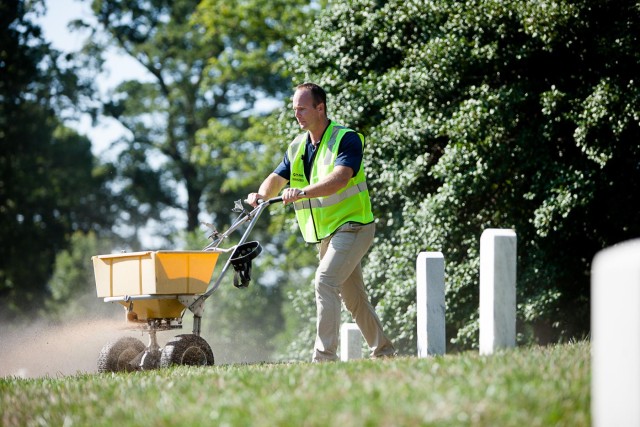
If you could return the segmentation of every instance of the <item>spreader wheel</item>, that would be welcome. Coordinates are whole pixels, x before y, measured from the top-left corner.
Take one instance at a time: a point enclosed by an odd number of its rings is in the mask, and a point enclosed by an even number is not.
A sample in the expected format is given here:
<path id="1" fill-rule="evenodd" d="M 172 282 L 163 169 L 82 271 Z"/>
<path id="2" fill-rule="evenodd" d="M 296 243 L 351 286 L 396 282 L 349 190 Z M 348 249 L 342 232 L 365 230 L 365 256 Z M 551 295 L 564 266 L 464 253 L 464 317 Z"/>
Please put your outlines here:
<path id="1" fill-rule="evenodd" d="M 173 365 L 190 365 L 201 366 L 214 365 L 214 356 L 210 346 L 204 339 L 199 336 L 191 334 L 183 334 L 175 337 L 166 344 L 162 352 L 160 363 L 160 367 L 164 368 Z"/>
<path id="2" fill-rule="evenodd" d="M 137 369 L 130 362 L 136 358 L 140 353 L 145 351 L 146 346 L 138 339 L 131 337 L 124 337 L 107 344 L 101 350 L 98 360 L 98 372 L 110 372 L 131 371 Z"/>

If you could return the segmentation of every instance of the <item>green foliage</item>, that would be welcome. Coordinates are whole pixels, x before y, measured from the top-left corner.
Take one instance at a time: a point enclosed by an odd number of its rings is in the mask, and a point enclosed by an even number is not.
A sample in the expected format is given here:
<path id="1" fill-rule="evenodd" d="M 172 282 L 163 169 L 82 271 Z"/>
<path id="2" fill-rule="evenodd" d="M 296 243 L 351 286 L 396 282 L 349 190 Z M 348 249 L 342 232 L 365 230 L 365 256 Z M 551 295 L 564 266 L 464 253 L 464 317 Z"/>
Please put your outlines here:
<path id="1" fill-rule="evenodd" d="M 284 320 L 282 314 L 282 287 L 264 284 L 264 271 L 258 262 L 254 262 L 252 270 L 252 280 L 247 288 L 238 289 L 232 286 L 233 270 L 229 271 L 220 288 L 208 301 L 203 320 L 203 335 L 210 343 L 214 352 L 217 363 L 251 363 L 269 361 L 273 361 L 278 350 L 276 337 L 281 330 Z M 216 271 L 220 274 L 221 265 Z M 214 280 L 219 276 L 214 275 Z M 190 313 L 184 316 L 189 317 Z"/>
<path id="2" fill-rule="evenodd" d="M 220 227 L 229 223 L 228 205 L 248 192 L 246 177 L 240 171 L 265 137 L 249 140 L 244 133 L 252 125 L 250 116 L 262 114 L 260 101 L 279 99 L 289 84 L 281 62 L 299 31 L 301 20 L 309 14 L 305 9 L 306 1 L 290 0 L 267 2 L 262 0 L 206 1 L 189 0 L 171 1 L 133 1 L 93 0 L 92 7 L 100 27 L 108 34 L 107 41 L 93 36 L 86 47 L 91 55 L 113 46 L 138 61 L 149 73 L 148 80 L 122 82 L 104 102 L 103 113 L 118 120 L 131 134 L 120 141 L 119 169 L 121 180 L 120 192 L 130 200 L 130 221 L 138 223 L 150 218 L 160 219 L 166 224 L 174 223 L 176 209 L 186 214 L 188 231 L 198 228 L 201 213 L 209 211 Z M 162 234 L 167 237 L 177 231 L 168 225 Z"/>
<path id="3" fill-rule="evenodd" d="M 57 254 L 53 273 L 49 282 L 50 298 L 46 301 L 47 317 L 51 320 L 56 320 L 60 321 L 70 319 L 105 317 L 112 317 L 120 312 L 115 310 L 113 305 L 106 304 L 100 299 L 96 297 L 96 289 L 94 272 L 91 256 L 112 253 L 114 243 L 105 239 L 101 239 L 93 232 L 85 233 L 76 231 L 71 237 L 68 249 L 61 251 Z"/>
<path id="4" fill-rule="evenodd" d="M 334 118 L 367 134 L 368 173 L 378 220 L 378 236 L 365 271 L 385 324 L 403 351 L 415 351 L 415 258 L 420 251 L 443 251 L 446 263 L 448 335 L 452 349 L 477 346 L 479 238 L 485 228 L 514 228 L 518 236 L 518 328 L 521 340 L 545 342 L 586 334 L 589 329 L 589 273 L 592 256 L 601 248 L 639 235 L 640 227 L 635 214 L 640 207 L 639 94 L 636 78 L 640 63 L 637 50 L 640 14 L 635 2 L 544 1 L 538 2 L 471 0 L 460 2 L 384 1 L 357 0 L 333 3 L 298 45 L 292 63 L 299 80 L 315 80 L 330 93 L 328 111 Z"/>
<path id="5" fill-rule="evenodd" d="M 62 424 L 108 426 L 118 423 L 122 425 L 181 425 L 322 426 L 333 425 L 366 426 L 466 425 L 505 426 L 525 425 L 538 426 L 556 425 L 591 426 L 590 401 L 590 349 L 587 341 L 562 346 L 521 348 L 485 357 L 470 352 L 452 356 L 425 359 L 409 358 L 351 361 L 347 363 L 230 365 L 204 368 L 183 366 L 155 371 L 32 379 L 0 378 L 1 423 L 6 427 L 37 424 L 58 425 Z"/>
<path id="6" fill-rule="evenodd" d="M 81 95 L 80 79 L 74 76 L 75 69 L 43 40 L 39 28 L 30 21 L 40 2 L 3 2 L 0 6 L 0 155 L 0 238 L 3 243 L 0 249 L 0 304 L 3 308 L 3 317 L 13 318 L 18 314 L 35 314 L 43 309 L 43 301 L 47 295 L 46 283 L 51 273 L 56 253 L 66 248 L 72 232 L 93 230 L 100 232 L 110 227 L 114 220 L 114 201 L 108 189 L 109 167 L 98 163 L 91 153 L 90 140 L 62 126 L 59 115 Z"/>

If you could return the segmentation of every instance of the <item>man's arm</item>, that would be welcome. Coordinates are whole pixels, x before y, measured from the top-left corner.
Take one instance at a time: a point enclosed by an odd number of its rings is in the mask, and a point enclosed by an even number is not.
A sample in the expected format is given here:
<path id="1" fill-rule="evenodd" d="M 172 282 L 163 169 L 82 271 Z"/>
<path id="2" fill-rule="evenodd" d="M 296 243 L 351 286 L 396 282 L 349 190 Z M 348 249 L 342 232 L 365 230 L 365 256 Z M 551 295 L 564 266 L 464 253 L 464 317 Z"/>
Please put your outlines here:
<path id="1" fill-rule="evenodd" d="M 247 202 L 251 205 L 255 207 L 257 204 L 258 200 L 267 200 L 276 196 L 285 186 L 288 182 L 288 180 L 275 173 L 271 173 L 263 182 L 260 186 L 257 193 L 251 193 L 248 195 Z"/>
<path id="2" fill-rule="evenodd" d="M 335 166 L 334 170 L 322 180 L 316 184 L 310 185 L 301 190 L 304 191 L 307 198 L 325 197 L 334 194 L 346 186 L 353 175 L 353 171 L 350 167 L 342 166 Z"/>
<path id="3" fill-rule="evenodd" d="M 315 184 L 307 186 L 301 189 L 289 188 L 282 193 L 284 203 L 291 203 L 303 198 L 313 198 L 329 196 L 335 193 L 346 186 L 354 173 L 352 168 L 344 166 L 335 166 L 334 170 L 321 181 Z M 305 192 L 304 196 L 302 196 L 301 192 Z"/>

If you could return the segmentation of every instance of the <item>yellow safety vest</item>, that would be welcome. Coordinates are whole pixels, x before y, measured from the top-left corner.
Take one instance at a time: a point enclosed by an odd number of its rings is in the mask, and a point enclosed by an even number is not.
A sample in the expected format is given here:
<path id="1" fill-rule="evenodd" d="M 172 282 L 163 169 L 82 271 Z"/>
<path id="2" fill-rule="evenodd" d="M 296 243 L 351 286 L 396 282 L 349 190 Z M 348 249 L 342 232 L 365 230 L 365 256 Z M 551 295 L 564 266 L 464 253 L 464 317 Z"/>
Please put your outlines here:
<path id="1" fill-rule="evenodd" d="M 364 162 L 355 176 L 351 178 L 347 185 L 336 193 L 326 197 L 300 200 L 294 204 L 297 220 L 304 239 L 309 243 L 316 243 L 332 234 L 341 226 L 348 222 L 367 224 L 374 221 L 365 175 Z M 305 176 L 303 159 L 306 146 L 307 133 L 300 135 L 293 140 L 288 149 L 288 156 L 291 165 L 290 184 L 291 188 L 302 188 L 310 184 L 314 184 L 319 182 L 333 171 L 341 139 L 345 134 L 351 130 L 332 121 L 326 131 L 319 145 L 311 170 L 310 183 Z M 361 141 L 364 149 L 364 136 L 358 133 Z"/>

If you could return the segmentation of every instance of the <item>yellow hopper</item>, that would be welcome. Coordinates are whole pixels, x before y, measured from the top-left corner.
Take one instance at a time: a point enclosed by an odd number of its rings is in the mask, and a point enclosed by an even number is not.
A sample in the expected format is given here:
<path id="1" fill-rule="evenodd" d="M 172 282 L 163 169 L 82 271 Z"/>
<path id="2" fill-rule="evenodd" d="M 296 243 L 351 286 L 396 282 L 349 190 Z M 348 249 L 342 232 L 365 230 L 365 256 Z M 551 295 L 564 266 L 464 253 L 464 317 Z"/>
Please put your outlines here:
<path id="1" fill-rule="evenodd" d="M 176 296 L 181 295 L 203 294 L 209 285 L 220 251 L 145 251 L 139 252 L 92 256 L 96 284 L 97 296 L 106 300 L 120 303 L 129 309 L 127 317 L 129 321 L 145 321 L 156 318 L 163 319 L 180 318 L 185 307 Z"/>

